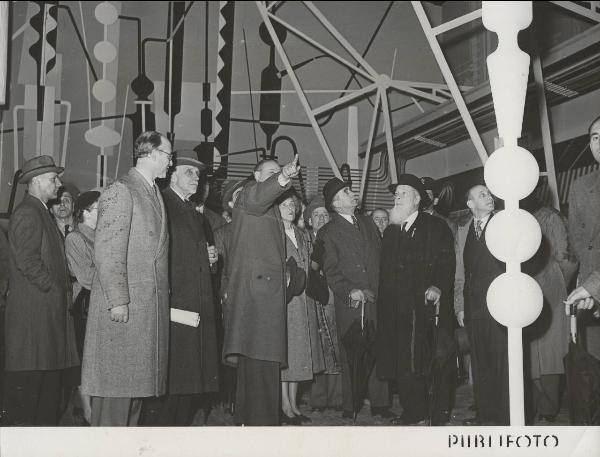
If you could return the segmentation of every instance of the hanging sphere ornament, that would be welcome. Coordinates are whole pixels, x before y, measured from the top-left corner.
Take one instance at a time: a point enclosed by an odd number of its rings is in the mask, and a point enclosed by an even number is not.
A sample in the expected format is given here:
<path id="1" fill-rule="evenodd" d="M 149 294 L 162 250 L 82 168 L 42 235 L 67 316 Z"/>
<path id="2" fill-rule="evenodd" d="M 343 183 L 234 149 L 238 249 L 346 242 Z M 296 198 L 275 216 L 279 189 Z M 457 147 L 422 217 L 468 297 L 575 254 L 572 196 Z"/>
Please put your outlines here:
<path id="1" fill-rule="evenodd" d="M 506 272 L 497 277 L 491 284 L 487 293 L 487 306 L 493 318 L 501 324 L 507 327 L 514 328 L 523 328 L 533 323 L 537 318 L 541 312 L 543 304 L 543 294 L 539 285 L 532 277 L 520 272 Z"/>
<path id="2" fill-rule="evenodd" d="M 539 224 L 533 215 L 522 209 L 509 209 L 503 210 L 496 214 L 490 220 L 486 228 L 486 234 L 485 238 L 487 246 L 493 256 L 505 263 L 508 262 L 521 263 L 530 259 L 537 251 L 541 243 L 542 235 Z"/>
<path id="3" fill-rule="evenodd" d="M 484 167 L 484 178 L 487 186 L 492 193 L 503 200 L 520 200 L 528 196 L 536 187 L 539 177 L 539 166 L 533 155 L 523 148 L 518 146 L 504 146 L 491 154 Z"/>

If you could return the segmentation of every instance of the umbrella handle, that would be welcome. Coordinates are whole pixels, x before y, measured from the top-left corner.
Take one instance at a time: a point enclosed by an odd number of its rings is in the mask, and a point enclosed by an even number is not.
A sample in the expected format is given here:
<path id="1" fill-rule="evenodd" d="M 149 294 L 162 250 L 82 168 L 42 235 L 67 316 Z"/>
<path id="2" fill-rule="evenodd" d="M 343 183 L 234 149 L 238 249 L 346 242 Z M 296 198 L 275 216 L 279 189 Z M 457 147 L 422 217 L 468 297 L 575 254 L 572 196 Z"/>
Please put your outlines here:
<path id="1" fill-rule="evenodd" d="M 364 330 L 364 301 L 361 301 L 361 330 Z"/>
<path id="2" fill-rule="evenodd" d="M 570 333 L 571 339 L 575 344 L 577 341 L 577 322 L 576 311 L 577 307 L 575 303 L 570 305 Z"/>

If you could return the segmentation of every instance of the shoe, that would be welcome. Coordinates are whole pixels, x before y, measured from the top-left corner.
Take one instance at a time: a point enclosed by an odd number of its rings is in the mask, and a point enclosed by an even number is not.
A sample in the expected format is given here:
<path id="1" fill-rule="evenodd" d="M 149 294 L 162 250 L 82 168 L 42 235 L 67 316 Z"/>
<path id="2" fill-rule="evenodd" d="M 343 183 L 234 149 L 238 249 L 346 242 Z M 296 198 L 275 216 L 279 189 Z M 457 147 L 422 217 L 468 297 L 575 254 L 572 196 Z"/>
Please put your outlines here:
<path id="1" fill-rule="evenodd" d="M 471 417 L 463 420 L 463 425 L 468 426 L 475 426 L 482 425 L 482 422 L 476 417 Z"/>
<path id="2" fill-rule="evenodd" d="M 303 423 L 311 423 L 312 421 L 311 419 L 303 414 L 299 414 L 301 415 L 296 415 L 296 418 L 300 420 Z"/>
<path id="3" fill-rule="evenodd" d="M 342 418 L 345 419 L 353 419 L 354 417 L 354 413 L 351 411 L 344 410 L 342 414 Z"/>
<path id="4" fill-rule="evenodd" d="M 393 418 L 394 414 L 386 407 L 372 407 L 371 410 L 371 416 L 379 416 L 383 418 Z"/>
<path id="5" fill-rule="evenodd" d="M 442 426 L 448 424 L 450 420 L 450 412 L 446 410 L 442 410 L 444 411 L 439 411 L 434 413 L 430 425 L 435 426 Z"/>
<path id="6" fill-rule="evenodd" d="M 422 418 L 415 418 L 414 416 L 402 414 L 403 415 L 395 417 L 389 422 L 393 425 L 405 426 L 406 425 L 425 425 L 426 420 Z"/>
<path id="7" fill-rule="evenodd" d="M 281 414 L 280 421 L 281 425 L 288 425 L 297 426 L 302 425 L 300 418 L 295 416 L 292 418 L 284 414 Z"/>

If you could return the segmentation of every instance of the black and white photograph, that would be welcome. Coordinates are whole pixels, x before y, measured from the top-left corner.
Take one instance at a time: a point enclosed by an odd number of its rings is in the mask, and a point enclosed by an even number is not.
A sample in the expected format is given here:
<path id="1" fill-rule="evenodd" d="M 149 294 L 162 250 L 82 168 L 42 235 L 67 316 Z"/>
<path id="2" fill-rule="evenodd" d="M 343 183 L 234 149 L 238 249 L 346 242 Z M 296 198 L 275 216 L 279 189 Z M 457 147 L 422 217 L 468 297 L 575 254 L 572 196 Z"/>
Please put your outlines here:
<path id="1" fill-rule="evenodd" d="M 600 1 L 217 1 L 0 1 L 0 456 L 303 456 L 307 455 L 446 456 L 591 456 L 600 454 Z"/>

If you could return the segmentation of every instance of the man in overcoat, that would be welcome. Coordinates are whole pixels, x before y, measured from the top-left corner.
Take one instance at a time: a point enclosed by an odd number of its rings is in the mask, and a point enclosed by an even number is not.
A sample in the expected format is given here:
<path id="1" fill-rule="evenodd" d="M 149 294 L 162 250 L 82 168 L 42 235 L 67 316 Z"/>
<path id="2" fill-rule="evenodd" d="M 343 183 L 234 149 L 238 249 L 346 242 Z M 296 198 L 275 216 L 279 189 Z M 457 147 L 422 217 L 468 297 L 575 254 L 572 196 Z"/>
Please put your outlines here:
<path id="1" fill-rule="evenodd" d="M 477 413 L 475 417 L 465 419 L 464 425 L 509 425 L 508 358 L 507 328 L 496 321 L 489 312 L 486 298 L 488 289 L 493 280 L 505 271 L 505 266 L 490 253 L 485 241 L 486 229 L 493 214 L 495 203 L 493 197 L 485 185 L 474 185 L 466 194 L 466 203 L 473 216 L 467 224 L 458 227 L 456 243 L 455 310 L 459 324 L 467 329 L 471 351 L 471 360 L 473 375 L 473 386 Z"/>
<path id="2" fill-rule="evenodd" d="M 291 178 L 298 174 L 297 155 L 294 160 L 282 168 L 273 160 L 264 160 L 258 163 L 254 171 L 255 181 L 245 184 L 233 208 L 232 229 L 229 254 L 231 259 L 227 262 L 228 278 L 226 304 L 224 346 L 223 353 L 226 363 L 237 365 L 237 386 L 235 420 L 237 424 L 254 425 L 278 425 L 280 420 L 280 367 L 287 365 L 287 349 L 286 278 L 285 271 L 286 257 L 284 232 L 280 214 L 275 200 L 291 186 Z"/>
<path id="3" fill-rule="evenodd" d="M 166 216 L 163 200 L 154 182 L 156 177 L 165 177 L 172 157 L 170 141 L 158 132 L 144 132 L 136 140 L 134 146 L 135 167 L 105 190 L 99 200 L 98 218 L 95 236 L 95 255 L 96 273 L 92 286 L 86 332 L 82 372 L 82 393 L 92 396 L 92 426 L 135 426 L 138 422 L 142 398 L 165 394 L 167 377 L 169 316 L 168 247 L 169 241 Z"/>
<path id="4" fill-rule="evenodd" d="M 430 201 L 422 182 L 415 175 L 403 174 L 398 177 L 398 182 L 389 186 L 394 195 L 394 207 L 391 211 L 391 222 L 386 231 L 383 239 L 378 302 L 378 333 L 376 351 L 378 377 L 396 381 L 400 400 L 403 410 L 402 415 L 391 420 L 393 425 L 407 425 L 420 422 L 430 416 L 432 426 L 448 423 L 454 389 L 452 381 L 453 367 L 455 379 L 456 356 L 453 346 L 453 286 L 455 270 L 454 242 L 452 234 L 445 221 L 420 210 L 428 206 Z"/>
<path id="5" fill-rule="evenodd" d="M 198 160 L 195 152 L 186 150 L 176 151 L 175 167 L 170 176 L 170 184 L 162 193 L 168 218 L 169 238 L 169 260 L 170 308 L 199 313 L 199 327 L 171 321 L 169 337 L 169 369 L 166 395 L 157 399 L 145 399 L 143 424 L 155 426 L 190 426 L 201 403 L 201 394 L 218 391 L 218 373 L 219 357 L 217 351 L 214 299 L 212 288 L 211 265 L 217 261 L 216 248 L 208 244 L 211 235 L 204 232 L 210 229 L 202 214 L 194 209 L 194 203 L 188 199 L 197 191 L 201 171 L 207 167 Z"/>
<path id="6" fill-rule="evenodd" d="M 353 418 L 353 398 L 349 362 L 343 342 L 344 337 L 354 320 L 361 317 L 361 308 L 356 303 L 363 302 L 365 315 L 376 327 L 377 321 L 375 305 L 379 279 L 379 268 L 381 244 L 381 236 L 371 217 L 354 213 L 358 203 L 358 198 L 351 189 L 349 184 L 337 178 L 333 178 L 322 188 L 326 206 L 331 212 L 330 221 L 321 228 L 317 234 L 317 243 L 323 243 L 323 268 L 328 284 L 334 295 L 335 314 L 340 342 L 339 347 L 342 376 L 343 418 Z M 368 394 L 371 405 L 371 414 L 392 417 L 389 407 L 388 383 L 377 379 L 376 370 L 372 370 L 368 382 Z"/>
<path id="7" fill-rule="evenodd" d="M 38 156 L 24 163 L 19 183 L 27 183 L 28 191 L 21 203 L 12 214 L 9 225 L 10 271 L 8 302 L 5 319 L 6 369 L 4 396 L 4 408 L 7 412 L 6 424 L 51 426 L 57 425 L 62 376 L 65 369 L 79 365 L 74 333 L 73 317 L 68 313 L 72 298 L 70 281 L 62 237 L 47 208 L 47 202 L 55 197 L 61 184 L 57 175 L 64 169 L 56 166 L 51 156 Z"/>
<path id="8" fill-rule="evenodd" d="M 581 285 L 593 271 L 600 270 L 600 169 L 579 178 L 574 182 L 569 194 L 568 226 L 570 243 L 579 262 L 578 284 Z M 585 330 L 584 337 L 588 352 L 597 358 L 600 358 L 600 321 L 598 311 L 594 315 L 590 311 L 583 326 Z M 600 163 L 600 116 L 591 123 L 589 129 L 590 149 L 596 162 Z"/>

